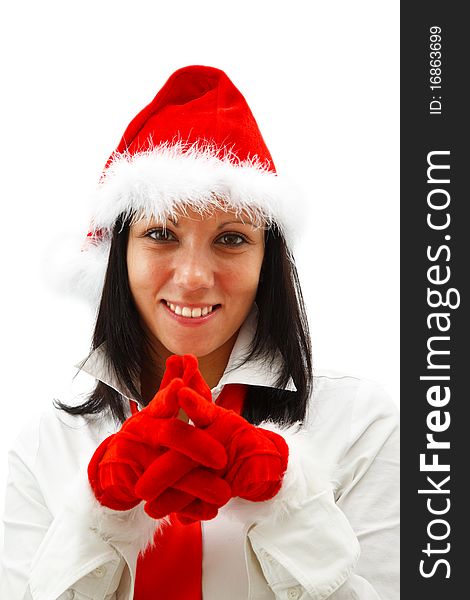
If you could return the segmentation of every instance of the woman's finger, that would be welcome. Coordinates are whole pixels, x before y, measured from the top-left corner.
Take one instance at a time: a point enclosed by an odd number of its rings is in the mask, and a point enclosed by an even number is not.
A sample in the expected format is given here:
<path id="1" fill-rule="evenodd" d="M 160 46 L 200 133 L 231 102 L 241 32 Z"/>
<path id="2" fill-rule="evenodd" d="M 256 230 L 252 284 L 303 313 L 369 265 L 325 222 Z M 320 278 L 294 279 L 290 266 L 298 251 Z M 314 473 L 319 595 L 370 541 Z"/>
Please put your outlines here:
<path id="1" fill-rule="evenodd" d="M 167 489 L 171 487 L 187 473 L 197 465 L 189 458 L 173 450 L 167 450 L 164 454 L 155 460 L 145 471 L 140 477 L 136 483 L 135 488 L 135 493 L 142 499 L 149 500 L 160 495 Z"/>
<path id="2" fill-rule="evenodd" d="M 137 427 L 120 432 L 119 457 L 129 454 L 135 456 L 138 452 L 138 457 L 143 459 L 147 454 L 153 458 L 167 449 L 173 449 L 192 459 L 198 464 L 215 469 L 220 469 L 225 467 L 227 460 L 226 452 L 223 445 L 206 432 L 177 418 L 165 419 L 158 419 L 148 418 L 140 422 Z M 145 461 L 144 466 L 150 463 Z"/>
<path id="3" fill-rule="evenodd" d="M 174 484 L 174 488 L 178 490 L 183 491 L 201 500 L 220 507 L 227 503 L 231 497 L 232 493 L 229 484 L 220 477 L 204 468 L 196 468 L 189 472 Z"/>
<path id="4" fill-rule="evenodd" d="M 210 402 L 212 402 L 212 397 L 211 390 L 202 376 L 201 372 L 199 371 L 197 359 L 195 356 L 189 354 L 183 356 L 184 362 L 184 372 L 183 379 L 186 386 L 192 389 Z"/>
<path id="5" fill-rule="evenodd" d="M 171 355 L 166 361 L 165 366 L 165 370 L 160 386 L 159 391 L 160 391 L 167 387 L 174 378 L 182 378 L 183 372 L 183 357 L 178 355 Z"/>
<path id="6" fill-rule="evenodd" d="M 149 433 L 153 435 L 154 443 L 177 451 L 190 458 L 200 465 L 215 469 L 220 469 L 224 468 L 227 462 L 227 455 L 225 449 L 222 444 L 203 431 L 178 419 L 163 419 L 159 421 L 159 426 Z"/>
<path id="7" fill-rule="evenodd" d="M 144 507 L 145 512 L 154 518 L 162 518 L 170 514 L 170 513 L 185 509 L 189 505 L 190 505 L 194 498 L 193 496 L 182 491 L 181 491 L 172 488 L 167 490 L 158 497 L 147 502 Z"/>
<path id="8" fill-rule="evenodd" d="M 183 524 L 189 524 L 203 520 L 211 520 L 217 516 L 219 507 L 215 505 L 202 501 L 199 499 L 195 499 L 184 508 L 177 512 L 176 512 L 175 516 L 178 521 Z"/>
<path id="9" fill-rule="evenodd" d="M 179 409 L 177 392 L 185 384 L 181 378 L 173 378 L 164 389 L 160 389 L 145 410 L 146 410 L 149 415 L 156 418 L 170 418 L 176 416 Z"/>
<path id="10" fill-rule="evenodd" d="M 179 403 L 188 416 L 194 423 L 198 427 L 207 427 L 214 421 L 218 413 L 218 407 L 196 392 L 188 387 L 182 387 L 178 392 Z"/>

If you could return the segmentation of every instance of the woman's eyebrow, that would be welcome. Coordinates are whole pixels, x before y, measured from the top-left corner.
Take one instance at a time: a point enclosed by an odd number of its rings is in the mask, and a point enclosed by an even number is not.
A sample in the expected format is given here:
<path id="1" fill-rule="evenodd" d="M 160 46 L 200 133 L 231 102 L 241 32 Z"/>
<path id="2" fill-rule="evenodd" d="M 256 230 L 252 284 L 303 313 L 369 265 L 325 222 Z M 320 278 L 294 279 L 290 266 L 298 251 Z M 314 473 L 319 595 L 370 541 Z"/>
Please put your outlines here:
<path id="1" fill-rule="evenodd" d="M 248 221 L 244 221 L 239 219 L 240 220 L 232 220 L 221 223 L 217 228 L 217 229 L 221 229 L 225 226 L 229 224 L 235 223 L 239 223 L 245 225 L 252 225 L 252 223 Z"/>
<path id="2" fill-rule="evenodd" d="M 218 225 L 217 229 L 219 230 L 223 228 L 225 226 L 234 223 L 239 223 L 245 225 L 253 225 L 250 221 L 238 219 L 239 220 L 232 220 L 226 221 Z M 178 221 L 173 220 L 172 218 L 168 217 L 167 220 L 171 222 L 175 227 L 178 227 L 179 225 Z"/>

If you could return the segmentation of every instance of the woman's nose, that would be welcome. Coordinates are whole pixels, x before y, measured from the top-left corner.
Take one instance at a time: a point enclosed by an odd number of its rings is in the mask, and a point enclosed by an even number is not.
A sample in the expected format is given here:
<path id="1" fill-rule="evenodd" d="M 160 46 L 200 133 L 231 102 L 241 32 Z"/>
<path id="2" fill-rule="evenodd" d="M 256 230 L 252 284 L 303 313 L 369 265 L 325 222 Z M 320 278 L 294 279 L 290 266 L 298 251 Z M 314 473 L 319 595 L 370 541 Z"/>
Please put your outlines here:
<path id="1" fill-rule="evenodd" d="M 211 288 L 214 284 L 214 266 L 211 259 L 203 252 L 186 248 L 175 257 L 174 270 L 174 284 L 189 291 L 195 291 L 200 289 Z"/>

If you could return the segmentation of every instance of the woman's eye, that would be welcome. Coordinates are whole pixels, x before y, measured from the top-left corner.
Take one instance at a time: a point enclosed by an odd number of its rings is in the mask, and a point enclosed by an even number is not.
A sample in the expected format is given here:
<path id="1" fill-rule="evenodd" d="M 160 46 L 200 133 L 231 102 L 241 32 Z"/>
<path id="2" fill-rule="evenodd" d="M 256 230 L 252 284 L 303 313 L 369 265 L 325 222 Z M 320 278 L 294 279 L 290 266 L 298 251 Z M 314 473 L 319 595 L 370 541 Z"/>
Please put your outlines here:
<path id="1" fill-rule="evenodd" d="M 176 239 L 172 233 L 166 229 L 162 228 L 157 229 L 153 229 L 145 235 L 156 241 L 163 242 L 169 241 L 173 241 Z"/>
<path id="2" fill-rule="evenodd" d="M 233 233 L 226 233 L 219 237 L 218 240 L 219 243 L 222 243 L 222 245 L 234 247 L 243 245 L 247 241 L 244 237 L 239 234 Z"/>

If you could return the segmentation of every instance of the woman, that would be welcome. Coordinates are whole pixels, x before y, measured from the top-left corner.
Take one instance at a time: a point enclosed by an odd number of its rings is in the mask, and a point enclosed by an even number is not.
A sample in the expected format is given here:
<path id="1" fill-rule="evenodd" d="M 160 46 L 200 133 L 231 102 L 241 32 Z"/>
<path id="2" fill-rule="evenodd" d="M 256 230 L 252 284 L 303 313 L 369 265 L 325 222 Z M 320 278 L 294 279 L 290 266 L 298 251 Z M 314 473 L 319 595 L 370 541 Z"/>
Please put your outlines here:
<path id="1" fill-rule="evenodd" d="M 330 374 L 312 374 L 307 321 L 291 250 L 301 218 L 297 197 L 276 173 L 272 159 L 245 99 L 221 70 L 193 65 L 175 72 L 152 102 L 132 121 L 104 170 L 88 240 L 77 276 L 78 285 L 100 300 L 92 351 L 80 369 L 93 377 L 94 388 L 83 402 L 62 402 L 21 434 L 11 454 L 5 516 L 5 543 L 1 584 L 1 598 L 63 599 L 200 598 L 208 599 L 277 598 L 387 599 L 398 597 L 397 570 L 397 421 L 394 407 L 372 383 Z"/>

